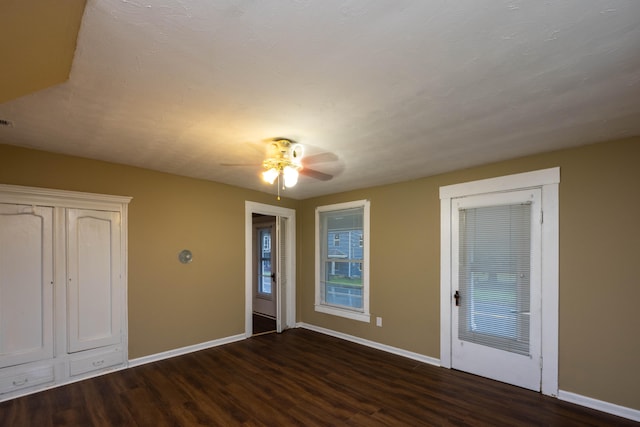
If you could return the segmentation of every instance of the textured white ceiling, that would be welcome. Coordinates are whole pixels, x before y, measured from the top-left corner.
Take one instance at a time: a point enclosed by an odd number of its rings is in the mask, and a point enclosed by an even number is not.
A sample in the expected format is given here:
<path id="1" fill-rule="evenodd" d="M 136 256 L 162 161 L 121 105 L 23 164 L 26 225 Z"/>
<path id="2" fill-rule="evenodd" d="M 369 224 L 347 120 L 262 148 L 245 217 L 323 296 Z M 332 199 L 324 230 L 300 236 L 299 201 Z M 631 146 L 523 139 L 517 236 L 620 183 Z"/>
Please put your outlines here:
<path id="1" fill-rule="evenodd" d="M 13 121 L 14 126 L 0 129 L 0 142 L 132 165 L 275 193 L 275 189 L 258 180 L 259 167 L 229 167 L 220 163 L 261 163 L 265 138 L 284 136 L 306 145 L 308 155 L 325 152 L 335 153 L 339 160 L 312 165 L 316 169 L 336 176 L 326 183 L 306 177 L 283 195 L 300 199 L 357 188 L 408 180 L 483 163 L 572 146 L 640 134 L 640 0 L 497 1 L 493 0 L 349 1 L 313 0 L 214 1 L 206 0 L 88 0 L 70 78 L 63 84 L 0 105 L 0 118 Z"/>

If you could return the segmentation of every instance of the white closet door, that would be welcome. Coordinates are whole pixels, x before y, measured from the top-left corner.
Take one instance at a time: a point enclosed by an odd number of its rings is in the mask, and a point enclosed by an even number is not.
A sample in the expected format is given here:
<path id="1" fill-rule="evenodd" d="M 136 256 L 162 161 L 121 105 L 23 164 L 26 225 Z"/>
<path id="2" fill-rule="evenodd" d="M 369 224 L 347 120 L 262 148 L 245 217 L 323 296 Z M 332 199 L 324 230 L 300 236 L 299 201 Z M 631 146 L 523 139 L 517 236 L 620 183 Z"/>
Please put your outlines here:
<path id="1" fill-rule="evenodd" d="M 68 344 L 70 353 L 115 344 L 121 342 L 122 299 L 120 221 L 120 214 L 116 212 L 73 209 L 67 209 L 68 285 Z"/>
<path id="2" fill-rule="evenodd" d="M 52 227 L 53 209 L 48 207 L 38 207 L 9 204 L 0 204 L 0 367 L 4 367 L 51 358 L 53 354 L 53 257 Z"/>

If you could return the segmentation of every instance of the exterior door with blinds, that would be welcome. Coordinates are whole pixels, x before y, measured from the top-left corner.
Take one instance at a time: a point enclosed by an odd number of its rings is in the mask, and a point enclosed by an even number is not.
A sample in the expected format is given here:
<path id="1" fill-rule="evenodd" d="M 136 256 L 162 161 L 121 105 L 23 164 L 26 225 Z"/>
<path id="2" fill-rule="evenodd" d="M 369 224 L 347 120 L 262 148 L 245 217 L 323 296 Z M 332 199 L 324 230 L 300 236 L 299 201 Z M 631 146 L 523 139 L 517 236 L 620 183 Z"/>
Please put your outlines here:
<path id="1" fill-rule="evenodd" d="M 467 197 L 454 200 L 452 208 L 452 281 L 454 296 L 452 300 L 452 367 L 464 371 L 534 390 L 540 390 L 541 378 L 541 190 L 534 189 Z"/>

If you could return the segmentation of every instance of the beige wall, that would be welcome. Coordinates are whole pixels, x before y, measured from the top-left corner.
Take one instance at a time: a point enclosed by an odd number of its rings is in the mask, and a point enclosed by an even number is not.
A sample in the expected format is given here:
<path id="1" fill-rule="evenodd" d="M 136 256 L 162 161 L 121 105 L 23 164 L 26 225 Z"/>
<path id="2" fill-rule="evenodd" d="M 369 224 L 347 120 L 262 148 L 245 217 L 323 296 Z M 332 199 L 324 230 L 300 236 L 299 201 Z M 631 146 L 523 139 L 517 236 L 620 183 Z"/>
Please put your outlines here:
<path id="1" fill-rule="evenodd" d="M 627 140 L 593 145 L 523 158 L 413 181 L 305 200 L 299 207 L 300 241 L 298 296 L 299 319 L 305 322 L 433 357 L 439 358 L 439 306 L 440 186 L 558 166 L 561 170 L 560 197 L 560 304 L 559 383 L 560 389 L 640 410 L 640 369 L 636 366 L 640 360 L 640 318 L 635 307 L 640 299 L 640 282 L 637 267 L 640 262 L 640 166 L 640 138 Z M 371 324 L 339 318 L 314 311 L 314 210 L 316 206 L 368 198 L 371 202 Z M 383 328 L 375 327 L 375 316 L 383 317 Z"/>
<path id="2" fill-rule="evenodd" d="M 129 358 L 135 358 L 181 347 L 244 333 L 245 288 L 244 275 L 244 230 L 245 200 L 293 208 L 296 203 L 283 199 L 280 203 L 271 195 L 211 182 L 186 178 L 125 166 L 0 145 L 0 183 L 129 196 L 133 197 L 129 210 L 129 271 L 128 280 Z M 178 262 L 177 255 L 185 247 L 193 251 L 194 261 L 184 266 Z"/>
<path id="3" fill-rule="evenodd" d="M 637 339 L 640 320 L 635 308 L 640 298 L 640 284 L 636 270 L 639 259 L 640 226 L 638 222 L 640 177 L 640 138 L 636 138 L 543 154 L 413 181 L 295 202 L 283 200 L 283 207 L 297 208 L 298 234 L 298 320 L 430 356 L 439 358 L 439 186 L 557 166 L 561 168 L 560 201 L 560 389 L 640 410 L 640 344 Z M 14 184 L 133 196 L 129 219 L 129 316 L 130 358 L 134 358 L 239 333 L 244 331 L 244 200 L 275 204 L 273 196 L 229 186 L 129 167 L 0 145 L 0 183 Z M 371 309 L 373 316 L 383 316 L 383 328 L 314 312 L 314 208 L 321 205 L 366 198 L 371 200 Z M 185 247 L 194 251 L 194 263 L 184 266 L 176 261 L 177 252 Z"/>
<path id="4" fill-rule="evenodd" d="M 1 2 L 0 25 L 0 40 L 2 40 L 2 65 L 0 69 L 0 103 L 64 82 L 68 79 L 76 47 L 76 41 L 85 5 L 87 0 L 31 0 L 27 1 L 11 0 Z"/>

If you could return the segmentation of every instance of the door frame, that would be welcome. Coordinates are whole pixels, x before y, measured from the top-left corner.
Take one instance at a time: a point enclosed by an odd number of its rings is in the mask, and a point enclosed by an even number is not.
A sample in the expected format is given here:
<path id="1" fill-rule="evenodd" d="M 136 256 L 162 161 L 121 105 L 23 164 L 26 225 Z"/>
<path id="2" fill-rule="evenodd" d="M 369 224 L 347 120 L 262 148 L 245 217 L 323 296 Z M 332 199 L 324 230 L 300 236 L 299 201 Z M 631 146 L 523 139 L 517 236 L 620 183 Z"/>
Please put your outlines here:
<path id="1" fill-rule="evenodd" d="M 536 188 L 540 188 L 543 214 L 542 239 L 542 331 L 541 393 L 557 397 L 558 391 L 558 336 L 559 314 L 559 197 L 560 167 L 541 170 L 451 185 L 440 187 L 441 211 L 441 297 L 440 304 L 441 312 L 440 363 L 442 367 L 452 368 L 452 301 L 453 297 L 452 280 L 452 240 L 451 213 L 454 199 L 467 196 Z"/>
<path id="2" fill-rule="evenodd" d="M 253 333 L 253 324 L 252 320 L 253 302 L 253 213 L 275 216 L 278 223 L 278 217 L 287 218 L 287 228 L 285 232 L 286 264 L 283 268 L 287 271 L 287 277 L 286 288 L 284 294 L 286 299 L 285 306 L 284 319 L 280 319 L 283 329 L 295 327 L 296 311 L 295 303 L 296 299 L 295 293 L 296 285 L 296 272 L 295 268 L 296 262 L 295 256 L 296 252 L 296 233 L 295 210 L 278 206 L 274 206 L 245 200 L 245 337 L 250 338 Z M 279 316 L 280 308 L 278 303 L 276 309 L 277 316 Z M 279 298 L 280 293 L 276 292 Z"/>

